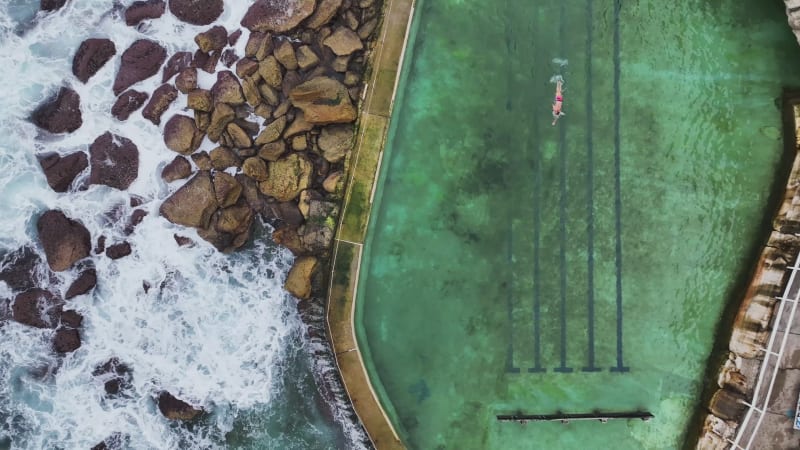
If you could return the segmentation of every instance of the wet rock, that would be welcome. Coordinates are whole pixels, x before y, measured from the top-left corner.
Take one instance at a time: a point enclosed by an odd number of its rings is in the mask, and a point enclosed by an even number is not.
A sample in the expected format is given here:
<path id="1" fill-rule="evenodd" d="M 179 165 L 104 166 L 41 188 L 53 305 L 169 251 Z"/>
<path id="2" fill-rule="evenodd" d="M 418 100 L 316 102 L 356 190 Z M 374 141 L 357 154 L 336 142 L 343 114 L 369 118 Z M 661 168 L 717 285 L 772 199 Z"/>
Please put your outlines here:
<path id="1" fill-rule="evenodd" d="M 223 0 L 169 0 L 169 6 L 170 12 L 180 20 L 195 25 L 208 25 L 214 22 L 223 13 Z"/>
<path id="2" fill-rule="evenodd" d="M 200 415 L 203 411 L 202 409 L 198 409 L 193 407 L 189 404 L 175 397 L 168 392 L 164 391 L 158 395 L 158 407 L 161 413 L 167 418 L 171 420 L 179 420 L 186 421 L 194 419 Z"/>
<path id="3" fill-rule="evenodd" d="M 177 74 L 181 73 L 185 69 L 191 67 L 193 59 L 192 52 L 178 52 L 172 55 L 164 66 L 162 73 L 162 83 L 165 83 Z"/>
<path id="4" fill-rule="evenodd" d="M 126 435 L 119 433 L 114 433 L 105 439 L 105 440 L 91 448 L 91 450 L 122 450 L 128 448 L 129 446 L 130 437 Z"/>
<path id="5" fill-rule="evenodd" d="M 175 115 L 166 123 L 164 131 L 164 138 L 166 146 L 172 150 L 182 154 L 190 154 L 196 150 L 201 144 L 203 137 L 203 133 L 196 128 L 194 119 L 190 117 L 181 115 Z"/>
<path id="6" fill-rule="evenodd" d="M 242 163 L 241 158 L 232 149 L 224 147 L 217 147 L 209 153 L 212 167 L 216 170 L 221 171 L 231 167 L 241 167 Z"/>
<path id="7" fill-rule="evenodd" d="M 113 90 L 116 96 L 131 86 L 156 74 L 166 58 L 166 50 L 160 45 L 155 42 L 145 39 L 141 39 L 136 41 L 122 54 L 120 67 L 113 86 Z"/>
<path id="8" fill-rule="evenodd" d="M 200 50 L 205 53 L 210 53 L 213 51 L 218 51 L 223 49 L 227 45 L 228 37 L 226 29 L 221 26 L 215 26 L 210 29 L 195 36 L 194 39 Z"/>
<path id="9" fill-rule="evenodd" d="M 346 27 L 338 27 L 334 32 L 323 41 L 323 44 L 328 47 L 338 56 L 349 55 L 355 51 L 363 49 L 363 44 L 356 33 L 352 30 Z"/>
<path id="10" fill-rule="evenodd" d="M 241 37 L 242 31 L 241 29 L 238 29 L 232 33 L 228 36 L 228 45 L 233 46 L 237 43 L 239 38 Z"/>
<path id="11" fill-rule="evenodd" d="M 70 268 L 72 264 L 90 254 L 91 246 L 90 233 L 82 224 L 66 217 L 63 212 L 56 210 L 49 210 L 40 217 L 37 223 L 38 235 L 51 270 L 58 272 Z"/>
<path id="12" fill-rule="evenodd" d="M 52 11 L 57 10 L 61 8 L 66 4 L 66 0 L 40 0 L 40 10 L 45 11 Z"/>
<path id="13" fill-rule="evenodd" d="M 81 345 L 80 336 L 78 330 L 70 327 L 59 327 L 56 331 L 53 341 L 53 348 L 56 352 L 64 354 L 72 352 L 78 349 Z"/>
<path id="14" fill-rule="evenodd" d="M 311 280 L 317 267 L 318 263 L 317 259 L 312 256 L 303 256 L 297 258 L 289 272 L 284 287 L 286 290 L 299 299 L 306 299 L 310 298 L 312 290 L 311 284 Z"/>
<path id="15" fill-rule="evenodd" d="M 119 259 L 126 256 L 130 255 L 132 251 L 131 245 L 127 242 L 124 242 L 116 244 L 107 247 L 105 252 L 106 256 L 113 260 Z"/>
<path id="16" fill-rule="evenodd" d="M 347 90 L 344 85 L 329 77 L 318 77 L 293 87 L 290 93 L 290 99 L 295 106 L 303 111 L 306 121 L 313 124 L 345 123 L 354 121 L 356 117 L 356 109 L 352 104 Z"/>
<path id="17" fill-rule="evenodd" d="M 269 165 L 269 174 L 266 180 L 259 183 L 259 189 L 265 195 L 271 196 L 275 198 L 279 201 L 290 201 L 296 198 L 302 190 L 310 186 L 313 165 L 305 156 L 295 153 L 293 153 Z"/>
<path id="18" fill-rule="evenodd" d="M 88 158 L 84 152 L 75 152 L 62 157 L 56 153 L 49 153 L 36 156 L 45 174 L 48 183 L 53 190 L 57 192 L 67 192 L 75 178 L 88 167 Z"/>
<path id="19" fill-rule="evenodd" d="M 135 26 L 144 20 L 160 18 L 165 12 L 166 4 L 163 0 L 149 0 L 145 1 L 135 1 L 127 8 L 124 14 L 126 24 L 129 26 Z"/>
<path id="20" fill-rule="evenodd" d="M 223 51 L 220 59 L 222 63 L 226 68 L 230 68 L 239 58 L 234 49 L 229 48 Z"/>
<path id="21" fill-rule="evenodd" d="M 80 274 L 70 286 L 65 295 L 65 299 L 69 300 L 80 295 L 86 294 L 96 286 L 97 278 L 96 270 L 92 268 L 89 268 L 80 273 Z"/>
<path id="22" fill-rule="evenodd" d="M 191 67 L 183 70 L 179 73 L 176 79 L 175 84 L 176 88 L 182 93 L 186 94 L 193 90 L 197 88 L 197 68 Z"/>
<path id="23" fill-rule="evenodd" d="M 74 310 L 65 310 L 61 315 L 60 320 L 62 326 L 74 328 L 80 328 L 83 320 L 83 316 Z"/>
<path id="24" fill-rule="evenodd" d="M 126 138 L 106 132 L 95 140 L 89 148 L 91 169 L 89 184 L 103 184 L 117 189 L 124 190 L 138 177 L 139 155 L 137 147 L 133 142 Z"/>
<path id="25" fill-rule="evenodd" d="M 118 97 L 111 110 L 113 116 L 122 121 L 129 119 L 130 114 L 139 109 L 145 102 L 149 96 L 149 94 L 130 89 L 124 92 Z"/>
<path id="26" fill-rule="evenodd" d="M 129 388 L 132 377 L 132 371 L 129 366 L 119 361 L 119 359 L 115 357 L 98 366 L 93 370 L 92 375 L 100 379 L 104 384 L 104 388 L 107 394 L 113 396 L 118 394 L 122 391 Z"/>
<path id="27" fill-rule="evenodd" d="M 335 15 L 342 3 L 342 0 L 320 0 L 314 12 L 306 21 L 305 26 L 312 29 L 316 29 L 328 23 Z"/>
<path id="28" fill-rule="evenodd" d="M 80 96 L 73 90 L 66 87 L 61 87 L 58 93 L 36 108 L 31 117 L 34 124 L 43 129 L 52 133 L 63 133 L 75 131 L 82 125 L 82 119 L 80 107 Z"/>
<path id="29" fill-rule="evenodd" d="M 114 44 L 110 39 L 86 39 L 80 45 L 73 59 L 72 72 L 81 82 L 85 83 L 116 54 L 116 49 Z"/>
<path id="30" fill-rule="evenodd" d="M 4 255 L 0 264 L 0 280 L 5 282 L 12 291 L 22 291 L 31 289 L 37 286 L 39 277 L 37 273 L 42 262 L 40 257 L 32 247 L 26 245 Z"/>
<path id="31" fill-rule="evenodd" d="M 219 61 L 221 53 L 217 51 L 210 54 L 197 50 L 194 55 L 193 66 L 198 68 L 206 72 L 211 74 L 215 73 L 217 64 Z"/>
<path id="32" fill-rule="evenodd" d="M 215 195 L 218 203 L 221 208 L 232 206 L 238 201 L 242 191 L 242 187 L 234 177 L 224 172 L 218 172 L 214 174 L 213 180 Z"/>
<path id="33" fill-rule="evenodd" d="M 142 209 L 135 209 L 132 213 L 128 223 L 125 228 L 124 231 L 126 235 L 130 235 L 134 231 L 136 226 L 140 224 L 148 214 L 148 212 Z"/>
<path id="34" fill-rule="evenodd" d="M 160 209 L 160 214 L 173 223 L 192 227 L 207 228 L 212 215 L 218 206 L 210 174 L 206 171 L 200 171 L 193 178 L 165 200 Z"/>
<path id="35" fill-rule="evenodd" d="M 178 90 L 170 84 L 163 84 L 153 92 L 153 94 L 150 100 L 143 110 L 142 115 L 154 124 L 159 125 L 162 114 L 166 111 L 171 104 L 178 96 Z"/>
<path id="36" fill-rule="evenodd" d="M 229 71 L 222 71 L 217 73 L 217 80 L 211 90 L 215 103 L 226 103 L 232 105 L 244 104 L 245 100 L 241 86 L 235 75 Z"/>
<path id="37" fill-rule="evenodd" d="M 289 31 L 296 27 L 302 20 L 311 15 L 314 11 L 316 0 L 286 0 L 282 2 L 277 2 L 270 0 L 257 0 L 248 10 L 240 24 L 252 31 L 259 31 L 264 32 L 269 31 L 281 33 Z"/>
<path id="38" fill-rule="evenodd" d="M 94 250 L 94 253 L 97 254 L 103 253 L 105 250 L 105 246 L 106 238 L 103 234 L 97 239 L 97 244 Z"/>
<path id="39" fill-rule="evenodd" d="M 260 61 L 264 60 L 272 51 L 272 42 L 271 35 L 268 33 L 254 32 L 250 34 L 245 50 L 245 56 L 249 58 L 255 58 L 255 60 Z"/>
<path id="40" fill-rule="evenodd" d="M 210 112 L 213 110 L 214 103 L 211 91 L 203 89 L 196 89 L 189 92 L 187 99 L 187 107 L 197 111 Z"/>
<path id="41" fill-rule="evenodd" d="M 12 305 L 12 317 L 15 321 L 32 327 L 41 328 L 54 328 L 58 325 L 62 310 L 62 301 L 52 293 L 46 290 L 39 288 L 34 288 L 17 295 Z"/>
<path id="42" fill-rule="evenodd" d="M 176 242 L 179 246 L 190 246 L 194 244 L 193 240 L 187 237 L 181 236 L 176 234 L 173 236 Z"/>
<path id="43" fill-rule="evenodd" d="M 184 156 L 177 155 L 170 163 L 166 165 L 162 171 L 161 176 L 163 180 L 169 183 L 181 179 L 187 178 L 191 175 L 192 169 L 191 164 Z"/>
<path id="44" fill-rule="evenodd" d="M 335 163 L 341 161 L 353 146 L 354 132 L 353 126 L 349 125 L 332 125 L 323 127 L 318 139 L 318 145 L 324 158 L 331 163 Z"/>

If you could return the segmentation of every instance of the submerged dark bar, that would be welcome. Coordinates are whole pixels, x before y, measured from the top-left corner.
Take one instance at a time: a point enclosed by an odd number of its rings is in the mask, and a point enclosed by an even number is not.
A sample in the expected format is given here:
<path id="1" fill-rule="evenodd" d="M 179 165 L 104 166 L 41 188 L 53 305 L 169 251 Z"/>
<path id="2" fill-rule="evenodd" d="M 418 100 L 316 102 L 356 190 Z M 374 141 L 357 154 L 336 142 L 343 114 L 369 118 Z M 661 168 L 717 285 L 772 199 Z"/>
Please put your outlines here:
<path id="1" fill-rule="evenodd" d="M 497 421 L 506 422 L 510 421 L 517 422 L 526 422 L 531 421 L 535 422 L 550 421 L 555 421 L 568 422 L 572 420 L 597 420 L 603 422 L 610 420 L 623 419 L 623 420 L 634 419 L 639 419 L 647 422 L 655 417 L 652 413 L 645 411 L 633 411 L 629 412 L 602 412 L 580 413 L 531 414 L 522 414 L 496 415 Z"/>

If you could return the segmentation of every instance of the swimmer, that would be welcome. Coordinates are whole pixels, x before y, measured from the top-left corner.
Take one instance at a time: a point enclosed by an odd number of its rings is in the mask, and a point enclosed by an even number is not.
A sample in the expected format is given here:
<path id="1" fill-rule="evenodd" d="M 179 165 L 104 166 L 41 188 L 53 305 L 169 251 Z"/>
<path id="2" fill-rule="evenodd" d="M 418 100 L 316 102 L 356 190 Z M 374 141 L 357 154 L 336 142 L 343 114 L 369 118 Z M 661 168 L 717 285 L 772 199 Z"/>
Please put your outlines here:
<path id="1" fill-rule="evenodd" d="M 554 102 L 552 108 L 552 112 L 554 119 L 551 125 L 555 126 L 559 118 L 565 114 L 562 110 L 563 101 L 562 88 L 562 83 L 561 78 L 557 80 L 556 92 Z"/>

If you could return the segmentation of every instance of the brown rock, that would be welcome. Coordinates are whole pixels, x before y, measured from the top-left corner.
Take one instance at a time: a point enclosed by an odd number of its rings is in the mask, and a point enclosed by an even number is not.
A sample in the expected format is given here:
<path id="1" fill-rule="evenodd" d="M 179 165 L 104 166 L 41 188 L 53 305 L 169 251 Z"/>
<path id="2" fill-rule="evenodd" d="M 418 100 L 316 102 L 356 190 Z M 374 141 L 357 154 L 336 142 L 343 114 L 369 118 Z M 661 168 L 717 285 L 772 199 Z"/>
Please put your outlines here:
<path id="1" fill-rule="evenodd" d="M 341 5 L 342 0 L 320 0 L 314 12 L 305 23 L 305 26 L 312 29 L 316 29 L 328 23 L 335 15 Z"/>
<path id="2" fill-rule="evenodd" d="M 260 93 L 262 97 L 269 105 L 276 106 L 280 103 L 280 98 L 277 92 L 273 88 L 266 84 L 259 84 L 258 88 Z"/>
<path id="3" fill-rule="evenodd" d="M 106 256 L 114 260 L 130 255 L 132 251 L 130 244 L 127 242 L 123 242 L 121 243 L 112 245 L 107 247 L 105 251 Z"/>
<path id="4" fill-rule="evenodd" d="M 72 72 L 81 82 L 85 83 L 116 54 L 116 49 L 114 43 L 108 39 L 86 39 L 80 45 L 73 59 Z"/>
<path id="5" fill-rule="evenodd" d="M 278 160 L 280 156 L 284 154 L 286 150 L 286 144 L 284 140 L 280 140 L 262 145 L 258 153 L 259 157 L 265 160 L 274 162 Z"/>
<path id="6" fill-rule="evenodd" d="M 111 114 L 121 121 L 127 120 L 131 113 L 139 109 L 145 102 L 149 96 L 147 93 L 136 91 L 131 89 L 124 92 L 119 96 L 112 107 Z"/>
<path id="7" fill-rule="evenodd" d="M 31 117 L 34 124 L 43 129 L 52 133 L 63 133 L 75 131 L 82 125 L 82 119 L 80 107 L 80 96 L 73 90 L 66 87 L 61 87 L 58 93 L 36 108 Z"/>
<path id="8" fill-rule="evenodd" d="M 256 73 L 258 69 L 258 64 L 255 60 L 248 58 L 242 58 L 237 61 L 236 68 L 236 72 L 237 76 L 243 79 L 252 75 Z"/>
<path id="9" fill-rule="evenodd" d="M 169 0 L 169 6 L 170 12 L 180 20 L 195 25 L 208 25 L 214 22 L 223 13 L 223 0 Z"/>
<path id="10" fill-rule="evenodd" d="M 17 295 L 12 305 L 12 316 L 15 321 L 32 327 L 41 328 L 55 328 L 59 321 L 62 310 L 62 302 L 52 293 L 46 290 L 38 288 L 34 288 Z"/>
<path id="11" fill-rule="evenodd" d="M 311 280 L 317 267 L 318 263 L 317 259 L 312 256 L 303 256 L 296 259 L 288 275 L 284 286 L 287 291 L 299 299 L 306 299 L 310 298 L 312 291 L 311 284 Z"/>
<path id="12" fill-rule="evenodd" d="M 97 138 L 89 147 L 91 171 L 89 180 L 89 184 L 101 184 L 122 190 L 126 190 L 138 176 L 139 160 L 139 153 L 135 144 L 126 138 L 107 132 Z"/>
<path id="13" fill-rule="evenodd" d="M 308 255 L 308 251 L 304 248 L 297 231 L 296 225 L 287 225 L 276 229 L 273 233 L 272 238 L 275 243 L 288 249 L 296 256 Z M 301 224 L 302 222 L 302 216 L 300 216 Z"/>
<path id="14" fill-rule="evenodd" d="M 169 183 L 181 179 L 188 178 L 191 174 L 192 170 L 190 162 L 184 156 L 177 155 L 171 162 L 164 167 L 161 174 L 162 179 Z"/>
<path id="15" fill-rule="evenodd" d="M 217 25 L 206 31 L 198 34 L 194 39 L 201 51 L 205 53 L 222 50 L 227 44 L 228 36 L 225 28 Z"/>
<path id="16" fill-rule="evenodd" d="M 350 29 L 355 31 L 358 27 L 359 25 L 359 21 L 355 14 L 354 14 L 352 10 L 347 10 L 346 14 L 345 15 L 345 22 Z"/>
<path id="17" fill-rule="evenodd" d="M 246 232 L 252 224 L 253 220 L 253 211 L 248 205 L 244 204 L 225 208 L 220 211 L 220 215 L 215 227 L 219 232 L 230 233 L 235 235 Z"/>
<path id="18" fill-rule="evenodd" d="M 189 92 L 187 100 L 187 106 L 192 109 L 205 112 L 211 112 L 213 109 L 213 100 L 211 91 L 203 89 L 196 89 Z"/>
<path id="19" fill-rule="evenodd" d="M 245 56 L 249 58 L 255 58 L 258 62 L 263 60 L 272 52 L 272 41 L 270 33 L 252 32 L 246 45 Z"/>
<path id="20" fill-rule="evenodd" d="M 177 52 L 169 58 L 163 69 L 162 76 L 162 83 L 165 83 L 171 79 L 175 75 L 180 73 L 191 66 L 193 58 L 191 52 Z"/>
<path id="21" fill-rule="evenodd" d="M 319 58 L 314 52 L 309 45 L 304 45 L 300 47 L 299 46 L 296 56 L 298 67 L 302 70 L 308 70 L 316 66 L 319 62 Z"/>
<path id="22" fill-rule="evenodd" d="M 256 108 L 261 102 L 261 97 L 255 77 L 245 77 L 242 81 L 242 86 L 243 94 L 248 104 Z"/>
<path id="23" fill-rule="evenodd" d="M 190 117 L 181 115 L 175 115 L 166 123 L 164 131 L 164 139 L 167 147 L 172 150 L 182 154 L 190 154 L 196 150 L 200 145 L 204 135 L 196 128 L 194 120 Z"/>
<path id="24" fill-rule="evenodd" d="M 211 122 L 211 114 L 209 113 L 199 111 L 195 111 L 194 114 L 196 127 L 202 132 L 206 132 Z"/>
<path id="25" fill-rule="evenodd" d="M 197 418 L 203 411 L 202 409 L 198 409 L 183 401 L 178 399 L 168 392 L 164 391 L 160 393 L 158 400 L 158 407 L 161 413 L 167 418 L 171 420 L 175 420 L 188 421 Z M 171 0 L 171 6 L 175 1 L 176 0 Z"/>
<path id="26" fill-rule="evenodd" d="M 265 82 L 268 85 L 275 88 L 280 88 L 282 84 L 282 69 L 277 59 L 273 56 L 269 54 L 264 60 L 259 63 L 258 73 Z"/>
<path id="27" fill-rule="evenodd" d="M 221 171 L 231 167 L 241 167 L 242 161 L 238 155 L 234 151 L 229 148 L 220 146 L 212 150 L 209 155 L 210 157 L 212 167 L 216 170 Z"/>
<path id="28" fill-rule="evenodd" d="M 287 114 L 291 105 L 291 103 L 288 99 L 283 102 L 277 106 L 273 112 L 273 117 L 277 119 Z"/>
<path id="29" fill-rule="evenodd" d="M 279 62 L 288 70 L 296 70 L 298 67 L 298 63 L 293 46 L 289 40 L 282 39 L 275 49 L 274 55 Z"/>
<path id="30" fill-rule="evenodd" d="M 323 127 L 318 139 L 318 145 L 324 158 L 328 161 L 334 163 L 341 161 L 347 153 L 352 148 L 354 140 L 354 128 L 350 125 L 332 125 Z"/>
<path id="31" fill-rule="evenodd" d="M 361 25 L 357 32 L 358 36 L 362 41 L 366 41 L 372 34 L 377 27 L 378 22 L 378 18 L 372 18 Z"/>
<path id="32" fill-rule="evenodd" d="M 229 135 L 233 141 L 233 146 L 237 148 L 246 148 L 251 147 L 253 143 L 251 137 L 240 127 L 232 122 L 227 125 L 227 131 Z"/>
<path id="33" fill-rule="evenodd" d="M 239 58 L 234 49 L 228 48 L 223 51 L 221 57 L 221 62 L 226 68 L 230 68 Z"/>
<path id="34" fill-rule="evenodd" d="M 182 70 L 178 75 L 175 82 L 175 85 L 178 90 L 183 93 L 186 94 L 193 90 L 197 88 L 197 69 L 193 67 L 189 67 Z"/>
<path id="35" fill-rule="evenodd" d="M 213 181 L 216 198 L 218 204 L 222 209 L 236 204 L 242 192 L 242 187 L 234 177 L 224 172 L 216 172 L 213 177 Z"/>
<path id="36" fill-rule="evenodd" d="M 124 15 L 127 26 L 134 26 L 138 24 L 143 20 L 160 18 L 165 13 L 166 3 L 162 0 L 149 0 L 145 1 L 134 1 L 126 10 Z"/>
<path id="37" fill-rule="evenodd" d="M 180 236 L 176 234 L 173 236 L 176 242 L 179 246 L 190 246 L 194 244 L 193 240 L 187 237 L 181 236 Z"/>
<path id="38" fill-rule="evenodd" d="M 316 0 L 288 0 L 281 2 L 275 2 L 271 0 L 257 0 L 248 10 L 240 24 L 252 31 L 269 31 L 281 33 L 289 31 L 296 27 L 302 20 L 311 15 L 314 11 Z"/>
<path id="39" fill-rule="evenodd" d="M 256 145 L 262 145 L 277 140 L 281 135 L 285 127 L 286 123 L 286 116 L 281 116 L 264 127 L 263 131 L 259 135 L 255 140 Z"/>
<path id="40" fill-rule="evenodd" d="M 330 193 L 336 194 L 339 189 L 339 184 L 342 179 L 343 173 L 344 172 L 339 171 L 329 174 L 323 182 L 323 189 Z"/>
<path id="41" fill-rule="evenodd" d="M 45 174 L 48 183 L 53 190 L 57 192 L 67 192 L 72 183 L 77 176 L 87 168 L 88 164 L 88 160 L 84 152 L 75 152 L 62 157 L 55 152 L 36 156 Z"/>
<path id="42" fill-rule="evenodd" d="M 307 132 L 313 129 L 313 125 L 306 121 L 303 112 L 299 111 L 295 116 L 294 120 L 284 132 L 284 138 L 289 138 L 299 134 Z"/>
<path id="43" fill-rule="evenodd" d="M 293 104 L 304 112 L 305 120 L 313 124 L 344 123 L 355 121 L 357 111 L 351 102 L 345 86 L 333 79 L 326 77 L 318 77 L 301 84 L 291 90 L 290 97 Z"/>
<path id="44" fill-rule="evenodd" d="M 344 83 L 345 85 L 350 86 L 355 86 L 359 84 L 360 80 L 360 76 L 358 73 L 351 71 L 347 71 L 345 74 Z"/>
<path id="45" fill-rule="evenodd" d="M 230 106 L 224 103 L 217 103 L 212 113 L 210 123 L 207 130 L 208 138 L 213 142 L 218 142 L 222 133 L 225 129 L 228 123 L 230 123 L 235 117 L 235 112 Z"/>
<path id="46" fill-rule="evenodd" d="M 136 226 L 138 226 L 148 214 L 148 212 L 142 209 L 135 209 L 132 213 L 128 223 L 125 228 L 124 231 L 125 234 L 128 235 L 132 234 Z"/>
<path id="47" fill-rule="evenodd" d="M 227 103 L 233 105 L 243 104 L 245 101 L 241 87 L 237 78 L 231 71 L 222 71 L 217 73 L 217 80 L 211 90 L 215 103 Z"/>
<path id="48" fill-rule="evenodd" d="M 38 236 L 44 250 L 49 265 L 52 270 L 57 272 L 65 270 L 71 267 L 73 263 L 85 257 L 89 256 L 91 248 L 91 241 L 89 231 L 80 223 L 66 217 L 60 210 L 49 210 L 40 217 L 37 223 Z"/>
<path id="49" fill-rule="evenodd" d="M 166 111 L 173 101 L 178 97 L 178 90 L 170 84 L 163 84 L 153 92 L 151 99 L 145 107 L 142 112 L 143 117 L 147 119 L 156 125 L 159 125 L 162 114 Z"/>
<path id="50" fill-rule="evenodd" d="M 204 151 L 200 151 L 202 152 L 195 153 L 191 155 L 192 160 L 194 161 L 199 170 L 204 171 L 209 171 L 212 169 L 212 165 L 210 157 L 208 153 Z"/>
<path id="51" fill-rule="evenodd" d="M 723 419 L 735 421 L 743 417 L 746 406 L 743 402 L 747 400 L 744 397 L 737 393 L 722 389 L 720 389 L 712 397 L 709 408 L 714 415 Z"/>
<path id="52" fill-rule="evenodd" d="M 134 42 L 122 55 L 120 68 L 114 83 L 113 88 L 115 95 L 119 95 L 123 91 L 138 82 L 146 79 L 156 74 L 166 58 L 166 50 L 158 44 L 152 41 L 141 39 Z"/>
<path id="53" fill-rule="evenodd" d="M 300 135 L 292 138 L 291 144 L 294 151 L 305 151 L 308 145 L 307 140 L 305 135 Z"/>
<path id="54" fill-rule="evenodd" d="M 48 269 L 41 267 L 42 261 L 37 252 L 30 246 L 26 245 L 4 255 L 0 264 L 0 280 L 4 281 L 12 291 L 23 291 L 31 289 L 35 287 L 39 284 L 40 273 Z M 1 307 L 4 301 L 0 301 Z"/>
<path id="55" fill-rule="evenodd" d="M 66 327 L 77 328 L 81 327 L 83 319 L 83 316 L 74 310 L 67 310 L 62 313 L 60 320 L 61 325 Z"/>
<path id="56" fill-rule="evenodd" d="M 193 63 L 192 64 L 196 67 L 206 72 L 211 74 L 215 73 L 217 65 L 219 61 L 221 53 L 217 51 L 210 54 L 205 53 L 199 50 L 197 50 L 194 55 Z"/>
<path id="57" fill-rule="evenodd" d="M 355 51 L 363 49 L 363 44 L 356 33 L 352 30 L 346 27 L 338 27 L 333 33 L 324 40 L 323 44 L 331 49 L 337 56 L 349 55 Z"/>
<path id="58" fill-rule="evenodd" d="M 281 86 L 281 91 L 284 97 L 289 97 L 291 91 L 303 81 L 302 77 L 301 77 L 297 71 L 288 71 L 284 74 Z"/>
<path id="59" fill-rule="evenodd" d="M 272 196 L 279 201 L 290 201 L 296 198 L 302 190 L 308 188 L 311 182 L 311 176 L 313 172 L 313 164 L 309 161 L 307 157 L 297 153 L 292 153 L 270 164 L 266 181 L 260 181 L 259 188 L 264 195 Z"/>
<path id="60" fill-rule="evenodd" d="M 80 336 L 77 329 L 66 327 L 59 327 L 56 331 L 53 341 L 53 349 L 59 353 L 68 353 L 77 350 L 81 345 Z"/>
<path id="61" fill-rule="evenodd" d="M 255 157 L 251 157 L 246 159 L 243 163 L 242 168 L 243 173 L 249 177 L 257 181 L 262 181 L 266 180 L 268 176 L 267 165 L 261 158 Z"/>
<path id="62" fill-rule="evenodd" d="M 193 178 L 164 201 L 160 209 L 160 214 L 173 223 L 192 227 L 207 228 L 211 217 L 218 207 L 210 174 L 206 171 L 200 171 Z"/>
<path id="63" fill-rule="evenodd" d="M 265 119 L 270 119 L 272 116 L 272 107 L 266 104 L 262 103 L 261 102 L 254 110 L 254 114 Z"/>
<path id="64" fill-rule="evenodd" d="M 234 46 L 238 41 L 242 33 L 242 29 L 238 29 L 232 33 L 228 36 L 228 43 L 230 46 Z"/>
<path id="65" fill-rule="evenodd" d="M 73 282 L 68 289 L 65 295 L 65 299 L 69 300 L 79 295 L 82 295 L 92 290 L 97 285 L 97 277 L 95 269 L 90 268 L 81 272 L 79 276 Z"/>

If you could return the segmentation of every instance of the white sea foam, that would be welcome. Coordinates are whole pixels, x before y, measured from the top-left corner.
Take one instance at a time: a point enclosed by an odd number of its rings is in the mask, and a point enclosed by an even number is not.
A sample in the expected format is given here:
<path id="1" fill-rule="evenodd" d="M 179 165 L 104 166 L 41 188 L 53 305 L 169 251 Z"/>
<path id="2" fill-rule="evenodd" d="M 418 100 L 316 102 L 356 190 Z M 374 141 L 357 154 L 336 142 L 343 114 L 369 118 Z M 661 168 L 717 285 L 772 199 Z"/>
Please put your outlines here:
<path id="1" fill-rule="evenodd" d="M 105 234 L 108 244 L 128 240 L 134 253 L 119 260 L 94 257 L 99 281 L 95 291 L 69 301 L 68 306 L 84 314 L 81 348 L 65 357 L 60 365 L 49 352 L 52 333 L 10 322 L 0 326 L 0 440 L 12 438 L 12 448 L 90 448 L 114 432 L 129 434 L 131 448 L 211 448 L 219 446 L 238 412 L 269 403 L 276 390 L 276 377 L 288 343 L 302 331 L 293 301 L 280 288 L 292 256 L 262 242 L 234 257 L 218 253 L 190 230 L 172 225 L 158 215 L 159 203 L 181 183 L 166 184 L 159 178 L 160 168 L 175 156 L 163 144 L 160 129 L 135 112 L 127 122 L 119 123 L 108 114 L 115 99 L 111 89 L 121 53 L 137 38 L 154 39 L 166 47 L 169 55 L 177 51 L 194 51 L 193 35 L 207 28 L 183 24 L 168 13 L 140 30 L 126 26 L 106 0 L 70 1 L 59 13 L 37 16 L 33 25 L 21 23 L 34 14 L 19 2 L 0 2 L 0 78 L 5 81 L 0 119 L 0 228 L 0 250 L 5 251 L 36 241 L 35 218 L 45 209 L 59 209 L 85 224 L 94 239 Z M 106 130 L 133 140 L 140 152 L 139 176 L 127 192 L 96 185 L 85 191 L 57 194 L 48 187 L 34 155 L 44 151 L 70 152 L 84 149 Z M 66 83 L 80 94 L 84 126 L 67 136 L 44 136 L 26 120 L 33 108 Z M 72 57 L 80 41 L 90 37 L 113 37 L 118 55 L 84 85 L 71 74 Z M 213 413 L 208 422 L 190 432 L 167 421 L 157 412 L 152 399 L 162 388 Z M 101 382 L 91 375 L 96 366 L 115 356 L 134 370 L 130 398 L 105 399 Z M 131 236 L 124 236 L 123 229 L 132 209 L 129 205 L 130 193 L 142 197 L 147 215 Z M 219 23 L 229 30 L 236 29 L 250 2 L 228 2 Z M 193 237 L 200 245 L 180 248 L 173 239 L 173 232 Z M 150 92 L 161 83 L 161 73 L 132 87 Z M 182 110 L 187 100 L 182 93 L 165 114 L 161 129 L 169 116 Z M 235 48 L 242 56 L 248 33 L 245 29 Z M 61 275 L 63 290 L 74 277 L 74 271 Z M 108 211 L 122 210 L 122 219 L 109 219 Z M 201 87 L 210 87 L 214 77 L 202 76 Z M 207 139 L 202 148 L 214 148 Z"/>

